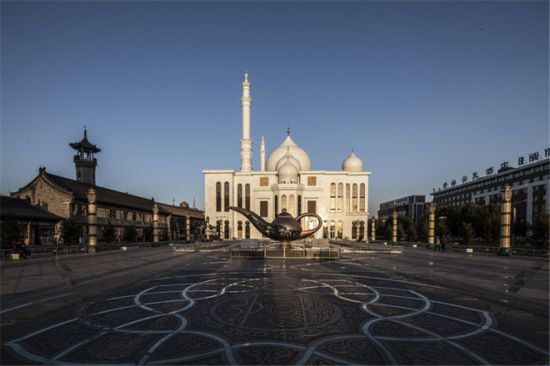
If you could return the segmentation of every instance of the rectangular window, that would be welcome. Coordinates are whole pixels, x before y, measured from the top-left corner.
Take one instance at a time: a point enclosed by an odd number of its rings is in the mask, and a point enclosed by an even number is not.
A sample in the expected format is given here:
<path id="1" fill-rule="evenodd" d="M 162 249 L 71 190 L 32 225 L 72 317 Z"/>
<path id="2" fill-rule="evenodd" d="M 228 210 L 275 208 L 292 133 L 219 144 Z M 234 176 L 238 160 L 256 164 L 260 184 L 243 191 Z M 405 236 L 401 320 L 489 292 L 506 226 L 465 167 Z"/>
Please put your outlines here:
<path id="1" fill-rule="evenodd" d="M 307 206 L 308 212 L 312 213 L 316 213 L 316 201 L 312 200 L 310 200 L 307 202 Z"/>
<path id="2" fill-rule="evenodd" d="M 308 176 L 307 183 L 308 186 L 316 186 L 316 176 Z"/>
<path id="3" fill-rule="evenodd" d="M 268 217 L 268 201 L 260 201 L 260 216 L 263 217 Z"/>
<path id="4" fill-rule="evenodd" d="M 268 186 L 269 184 L 269 177 L 260 177 L 260 186 Z"/>

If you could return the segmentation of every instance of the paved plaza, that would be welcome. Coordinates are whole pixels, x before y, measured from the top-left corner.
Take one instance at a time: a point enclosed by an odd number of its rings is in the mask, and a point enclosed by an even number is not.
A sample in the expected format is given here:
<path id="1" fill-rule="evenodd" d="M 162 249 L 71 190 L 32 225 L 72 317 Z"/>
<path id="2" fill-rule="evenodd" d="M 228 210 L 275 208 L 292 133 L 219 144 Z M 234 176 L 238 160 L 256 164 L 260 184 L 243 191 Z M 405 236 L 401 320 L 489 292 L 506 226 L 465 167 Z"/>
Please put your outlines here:
<path id="1" fill-rule="evenodd" d="M 218 251 L 177 254 L 165 248 L 138 248 L 126 251 L 41 258 L 2 263 L 1 312 L 2 364 L 260 364 L 547 364 L 549 360 L 548 311 L 548 259 L 430 251 L 423 248 L 408 248 L 401 254 L 347 254 L 341 261 L 267 260 L 230 260 L 227 252 Z"/>

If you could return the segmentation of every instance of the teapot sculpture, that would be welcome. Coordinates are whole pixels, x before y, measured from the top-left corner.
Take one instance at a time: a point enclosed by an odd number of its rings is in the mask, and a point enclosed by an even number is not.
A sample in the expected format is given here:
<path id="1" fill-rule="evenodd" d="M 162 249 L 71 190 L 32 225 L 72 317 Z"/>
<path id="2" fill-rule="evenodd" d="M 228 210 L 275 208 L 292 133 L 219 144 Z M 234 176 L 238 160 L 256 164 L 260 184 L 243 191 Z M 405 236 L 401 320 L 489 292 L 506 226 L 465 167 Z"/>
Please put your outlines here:
<path id="1" fill-rule="evenodd" d="M 284 208 L 280 214 L 276 216 L 275 220 L 271 223 L 266 222 L 263 218 L 251 211 L 243 208 L 229 206 L 228 208 L 242 214 L 264 235 L 270 238 L 281 242 L 284 247 L 288 247 L 290 242 L 291 241 L 305 238 L 313 234 L 320 229 L 322 225 L 322 221 L 321 217 L 314 213 L 305 213 L 293 218 Z M 318 224 L 316 228 L 309 230 L 302 230 L 300 223 L 301 219 L 309 216 L 318 218 Z"/>

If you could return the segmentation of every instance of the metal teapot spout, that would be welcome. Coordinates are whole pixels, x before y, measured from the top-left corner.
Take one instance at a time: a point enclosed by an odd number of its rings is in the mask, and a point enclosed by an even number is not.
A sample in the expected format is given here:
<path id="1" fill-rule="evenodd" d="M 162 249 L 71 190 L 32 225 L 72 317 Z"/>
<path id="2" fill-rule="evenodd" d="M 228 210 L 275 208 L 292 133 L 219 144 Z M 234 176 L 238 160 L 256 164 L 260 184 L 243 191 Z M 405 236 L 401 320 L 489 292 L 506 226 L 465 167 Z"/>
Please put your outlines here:
<path id="1" fill-rule="evenodd" d="M 230 206 L 228 208 L 235 211 L 240 213 L 246 217 L 252 224 L 257 229 L 265 236 L 270 236 L 267 234 L 271 231 L 270 228 L 271 225 L 263 219 L 260 216 L 249 210 L 242 208 Z"/>

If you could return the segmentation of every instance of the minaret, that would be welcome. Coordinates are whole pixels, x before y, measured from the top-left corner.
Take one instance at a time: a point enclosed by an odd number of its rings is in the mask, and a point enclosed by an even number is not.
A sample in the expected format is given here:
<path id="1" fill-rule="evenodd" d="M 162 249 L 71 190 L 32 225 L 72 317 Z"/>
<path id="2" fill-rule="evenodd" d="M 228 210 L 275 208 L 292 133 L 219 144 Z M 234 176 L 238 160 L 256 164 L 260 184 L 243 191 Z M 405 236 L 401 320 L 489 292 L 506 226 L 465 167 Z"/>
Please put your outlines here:
<path id="1" fill-rule="evenodd" d="M 262 172 L 265 171 L 265 153 L 266 155 L 265 148 L 265 143 L 264 138 L 262 135 L 261 148 L 260 154 L 261 160 L 261 170 Z"/>
<path id="2" fill-rule="evenodd" d="M 93 154 L 102 151 L 95 145 L 90 143 L 87 138 L 87 132 L 85 127 L 84 132 L 84 136 L 81 141 L 69 144 L 72 148 L 76 150 L 77 152 L 73 159 L 76 169 L 76 180 L 91 185 L 95 185 L 95 169 L 97 165 L 97 161 Z"/>
<path id="3" fill-rule="evenodd" d="M 240 170 L 244 172 L 252 171 L 252 141 L 250 138 L 250 107 L 251 103 L 250 92 L 250 84 L 248 81 L 248 75 L 249 74 L 245 73 L 245 79 L 242 84 L 243 90 L 243 95 L 241 99 L 242 109 L 242 139 L 240 140 L 241 144 L 241 166 Z"/>

